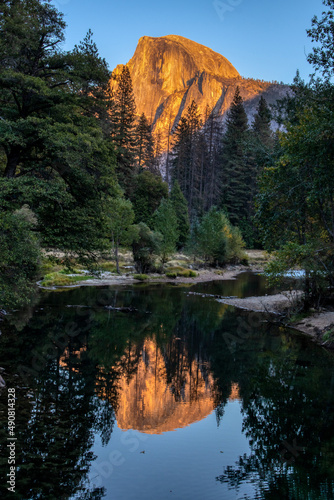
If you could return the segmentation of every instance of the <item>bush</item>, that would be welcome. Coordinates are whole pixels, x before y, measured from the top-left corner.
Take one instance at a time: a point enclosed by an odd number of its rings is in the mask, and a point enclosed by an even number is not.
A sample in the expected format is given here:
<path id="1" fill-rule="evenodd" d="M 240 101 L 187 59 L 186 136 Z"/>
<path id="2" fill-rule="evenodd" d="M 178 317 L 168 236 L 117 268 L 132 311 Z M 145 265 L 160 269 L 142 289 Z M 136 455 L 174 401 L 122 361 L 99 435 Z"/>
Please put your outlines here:
<path id="1" fill-rule="evenodd" d="M 133 256 L 137 272 L 141 274 L 149 272 L 154 269 L 154 264 L 155 256 L 159 251 L 159 246 L 163 237 L 157 232 L 150 230 L 148 226 L 143 223 L 139 223 L 136 227 L 137 234 L 132 245 L 133 252 Z"/>
<path id="2" fill-rule="evenodd" d="M 173 278 L 173 279 L 177 278 L 178 274 L 175 272 L 167 272 L 165 273 L 168 278 Z"/>
<path id="3" fill-rule="evenodd" d="M 245 245 L 239 229 L 231 225 L 228 218 L 224 212 L 213 207 L 202 217 L 200 222 L 195 224 L 192 231 L 192 251 L 195 255 L 203 258 L 206 264 L 210 264 L 216 266 L 228 263 L 236 263 L 248 258 L 243 249 Z"/>
<path id="4" fill-rule="evenodd" d="M 145 281 L 149 279 L 149 276 L 145 274 L 137 274 L 133 275 L 133 278 L 140 281 Z"/>
<path id="5" fill-rule="evenodd" d="M 38 238 L 34 230 L 36 224 L 36 220 L 34 214 L 27 206 L 23 206 L 21 209 L 11 213 L 4 213 L 0 214 L 0 239 L 1 243 L 0 248 L 0 308 L 8 308 L 21 307 L 29 303 L 39 269 L 41 255 Z"/>
<path id="6" fill-rule="evenodd" d="M 184 277 L 196 277 L 197 273 L 193 270 L 184 268 L 180 266 L 175 266 L 173 267 L 169 267 L 166 272 L 166 276 L 172 278 L 176 278 L 177 276 Z"/>

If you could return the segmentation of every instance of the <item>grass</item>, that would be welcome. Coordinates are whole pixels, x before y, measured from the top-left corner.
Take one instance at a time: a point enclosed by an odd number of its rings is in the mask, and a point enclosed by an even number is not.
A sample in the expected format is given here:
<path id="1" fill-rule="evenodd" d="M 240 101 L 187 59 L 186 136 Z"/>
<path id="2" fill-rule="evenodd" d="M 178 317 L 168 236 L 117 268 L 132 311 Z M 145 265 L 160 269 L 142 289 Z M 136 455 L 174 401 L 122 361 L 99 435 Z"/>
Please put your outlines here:
<path id="1" fill-rule="evenodd" d="M 331 325 L 328 330 L 324 333 L 323 337 L 323 341 L 331 343 L 334 343 L 334 330 L 333 325 Z"/>
<path id="2" fill-rule="evenodd" d="M 58 272 L 53 272 L 45 275 L 41 283 L 42 286 L 50 287 L 51 286 L 69 286 L 74 284 L 78 282 L 87 280 L 87 279 L 91 277 L 86 275 L 74 276 L 68 276 L 60 271 Z"/>
<path id="3" fill-rule="evenodd" d="M 138 280 L 141 281 L 145 281 L 149 279 L 149 276 L 145 274 L 136 274 L 132 276 L 134 277 L 133 278 Z"/>
<path id="4" fill-rule="evenodd" d="M 174 266 L 167 268 L 167 269 L 165 273 L 167 277 L 171 278 L 175 278 L 179 276 L 182 277 L 196 277 L 197 273 L 193 270 L 184 268 L 180 266 Z"/>
<path id="5" fill-rule="evenodd" d="M 100 271 L 110 272 L 112 273 L 116 273 L 117 271 L 115 263 L 111 261 L 107 261 L 103 262 L 99 262 L 97 266 Z"/>
<path id="6" fill-rule="evenodd" d="M 291 313 L 291 315 L 289 319 L 289 323 L 293 323 L 292 324 L 301 322 L 301 321 L 309 316 L 309 312 L 294 312 L 296 313 Z"/>

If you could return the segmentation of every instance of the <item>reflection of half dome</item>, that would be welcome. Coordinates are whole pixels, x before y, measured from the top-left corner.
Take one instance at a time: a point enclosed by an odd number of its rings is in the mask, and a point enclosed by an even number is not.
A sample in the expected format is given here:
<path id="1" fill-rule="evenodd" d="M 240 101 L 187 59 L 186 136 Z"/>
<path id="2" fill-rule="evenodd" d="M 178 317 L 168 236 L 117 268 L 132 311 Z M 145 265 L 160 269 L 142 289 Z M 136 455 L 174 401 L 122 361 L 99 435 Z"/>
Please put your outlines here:
<path id="1" fill-rule="evenodd" d="M 208 416 L 214 410 L 213 380 L 211 375 L 206 375 L 205 380 L 198 361 L 192 361 L 190 365 L 184 354 L 180 355 L 175 378 L 167 382 L 167 373 L 165 361 L 160 350 L 152 340 L 146 340 L 143 349 L 143 355 L 139 362 L 136 373 L 129 382 L 124 375 L 120 381 L 118 407 L 116 414 L 119 428 L 123 430 L 132 429 L 151 434 L 158 434 L 187 426 Z"/>

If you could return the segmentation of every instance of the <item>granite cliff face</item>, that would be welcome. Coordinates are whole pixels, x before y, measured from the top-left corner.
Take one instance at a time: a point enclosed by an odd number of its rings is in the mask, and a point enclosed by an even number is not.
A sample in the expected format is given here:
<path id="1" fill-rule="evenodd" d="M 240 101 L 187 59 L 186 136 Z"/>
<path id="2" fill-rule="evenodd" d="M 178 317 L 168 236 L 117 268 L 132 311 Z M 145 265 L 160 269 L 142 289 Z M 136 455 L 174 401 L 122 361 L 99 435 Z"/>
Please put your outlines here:
<path id="1" fill-rule="evenodd" d="M 153 125 L 154 133 L 161 132 L 162 143 L 166 144 L 169 131 L 173 130 L 191 102 L 195 100 L 204 120 L 208 109 L 223 121 L 226 112 L 230 107 L 237 85 L 245 102 L 245 108 L 250 120 L 255 113 L 260 96 L 262 93 L 269 104 L 286 95 L 287 86 L 256 80 L 242 78 L 230 62 L 221 55 L 204 46 L 180 36 L 169 35 L 157 38 L 143 36 L 139 41 L 134 55 L 127 65 L 131 74 L 138 115 L 144 112 L 148 119 Z M 114 71 L 114 75 L 118 74 L 123 66 L 119 65 Z M 115 81 L 111 80 L 111 86 L 115 86 Z"/>

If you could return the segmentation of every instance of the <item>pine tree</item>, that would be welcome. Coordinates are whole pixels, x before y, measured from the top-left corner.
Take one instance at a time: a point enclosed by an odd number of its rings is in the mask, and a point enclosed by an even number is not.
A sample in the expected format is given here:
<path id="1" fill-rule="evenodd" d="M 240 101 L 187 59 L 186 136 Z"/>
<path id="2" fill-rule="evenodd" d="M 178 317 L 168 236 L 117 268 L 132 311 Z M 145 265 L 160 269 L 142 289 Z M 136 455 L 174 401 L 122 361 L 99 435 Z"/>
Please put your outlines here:
<path id="1" fill-rule="evenodd" d="M 203 183 L 203 207 L 204 211 L 209 210 L 212 206 L 216 205 L 220 202 L 221 194 L 221 166 L 220 162 L 221 150 L 220 140 L 222 135 L 222 129 L 219 118 L 209 106 L 206 107 L 204 133 L 207 152 L 205 160 L 205 169 Z"/>
<path id="2" fill-rule="evenodd" d="M 271 113 L 263 96 L 261 96 L 259 102 L 247 143 L 247 169 L 249 176 L 248 181 L 248 185 L 250 204 L 248 214 L 239 221 L 239 226 L 243 233 L 244 238 L 249 248 L 261 247 L 259 231 L 255 226 L 253 219 L 255 212 L 255 200 L 258 193 L 258 178 L 264 167 L 272 162 L 272 157 L 274 145 L 274 135 L 270 127 L 271 119 Z"/>
<path id="3" fill-rule="evenodd" d="M 162 142 L 161 131 L 159 131 L 155 134 L 155 138 L 153 139 L 154 143 L 154 151 L 153 160 L 148 166 L 150 172 L 156 175 L 160 176 L 160 162 L 163 149 L 162 144 Z M 168 176 L 166 171 L 166 179 L 165 179 L 168 185 Z M 168 151 L 167 154 L 168 156 Z"/>
<path id="4" fill-rule="evenodd" d="M 158 207 L 162 199 L 168 197 L 168 185 L 164 182 L 162 180 L 161 176 L 155 175 L 150 170 L 145 170 L 137 175 L 134 180 L 134 188 L 131 197 L 135 214 L 135 220 L 136 224 L 143 222 L 152 228 L 153 224 L 153 214 Z"/>
<path id="5" fill-rule="evenodd" d="M 273 143 L 273 134 L 270 126 L 271 122 L 271 114 L 266 101 L 264 97 L 261 95 L 257 110 L 252 126 L 252 130 L 253 134 L 259 141 L 264 146 L 268 147 L 272 147 Z"/>
<path id="6" fill-rule="evenodd" d="M 222 173 L 222 205 L 227 210 L 231 224 L 238 225 L 243 218 L 247 217 L 251 203 L 251 194 L 249 188 L 250 176 L 246 159 L 246 148 L 245 143 L 248 131 L 248 122 L 239 88 L 237 87 L 232 104 L 227 117 L 227 127 L 222 142 L 222 153 L 221 157 Z"/>
<path id="7" fill-rule="evenodd" d="M 190 230 L 190 225 L 187 202 L 180 188 L 178 181 L 175 181 L 172 188 L 170 195 L 170 199 L 174 208 L 177 220 L 177 226 L 179 237 L 177 243 L 177 248 L 179 249 L 183 248 L 186 244 L 189 238 Z"/>
<path id="8" fill-rule="evenodd" d="M 135 129 L 136 139 L 136 157 L 139 173 L 145 168 L 149 168 L 151 171 L 154 161 L 154 140 L 152 134 L 151 126 L 148 122 L 144 112 L 140 117 L 137 125 Z"/>
<path id="9" fill-rule="evenodd" d="M 173 180 L 177 180 L 189 206 L 190 214 L 196 206 L 196 200 L 198 200 L 199 188 L 200 171 L 203 165 L 203 155 L 201 156 L 203 149 L 203 143 L 201 135 L 199 131 L 202 124 L 197 105 L 193 100 L 188 108 L 185 116 L 181 118 L 179 123 L 174 133 L 173 155 L 172 168 L 173 171 L 172 176 Z"/>
<path id="10" fill-rule="evenodd" d="M 116 77 L 117 88 L 113 97 L 114 104 L 113 109 L 113 114 L 111 118 L 111 133 L 113 142 L 116 147 L 116 152 L 117 166 L 116 170 L 120 184 L 125 190 L 127 194 L 131 191 L 135 169 L 135 150 L 136 146 L 135 129 L 135 120 L 136 108 L 132 85 L 131 76 L 127 66 L 123 66 L 122 70 Z"/>

